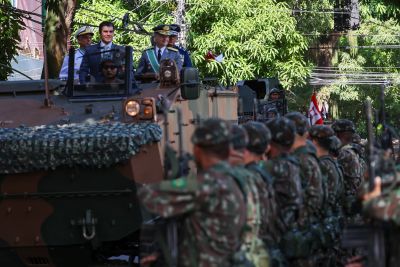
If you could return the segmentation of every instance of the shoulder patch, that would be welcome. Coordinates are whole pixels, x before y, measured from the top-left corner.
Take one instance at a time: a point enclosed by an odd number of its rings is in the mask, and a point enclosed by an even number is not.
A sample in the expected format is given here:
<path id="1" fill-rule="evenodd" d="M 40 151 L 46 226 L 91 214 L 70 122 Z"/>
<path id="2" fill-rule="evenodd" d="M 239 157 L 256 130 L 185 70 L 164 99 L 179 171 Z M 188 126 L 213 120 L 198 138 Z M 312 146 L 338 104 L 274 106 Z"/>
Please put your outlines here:
<path id="1" fill-rule="evenodd" d="M 167 47 L 167 49 L 173 51 L 178 52 L 178 49 L 171 47 Z"/>

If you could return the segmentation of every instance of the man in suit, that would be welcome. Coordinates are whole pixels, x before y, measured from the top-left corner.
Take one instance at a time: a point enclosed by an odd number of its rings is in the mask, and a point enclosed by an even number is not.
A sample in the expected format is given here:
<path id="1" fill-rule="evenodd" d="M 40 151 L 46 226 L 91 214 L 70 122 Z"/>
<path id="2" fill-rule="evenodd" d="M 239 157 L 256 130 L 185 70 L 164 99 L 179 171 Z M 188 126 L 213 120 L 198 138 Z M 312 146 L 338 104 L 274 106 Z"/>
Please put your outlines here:
<path id="1" fill-rule="evenodd" d="M 99 25 L 99 32 L 101 40 L 99 43 L 86 47 L 86 52 L 83 59 L 80 69 L 79 78 L 81 84 L 89 82 L 100 82 L 104 79 L 103 74 L 100 67 L 101 62 L 107 59 L 124 63 L 125 57 L 125 49 L 123 46 L 117 45 L 113 43 L 114 31 L 114 26 L 112 22 L 104 21 Z"/>
<path id="2" fill-rule="evenodd" d="M 136 71 L 135 78 L 142 80 L 153 79 L 158 79 L 159 73 L 160 62 L 165 59 L 171 59 L 175 61 L 179 71 L 181 70 L 182 66 L 182 60 L 179 53 L 177 49 L 172 47 L 168 47 L 169 37 L 170 33 L 170 29 L 169 25 L 160 25 L 153 28 L 154 34 L 154 41 L 155 45 L 143 51 L 141 58 L 140 58 L 138 67 Z"/>
<path id="3" fill-rule="evenodd" d="M 176 24 L 171 24 L 170 27 L 170 33 L 169 42 L 168 46 L 178 49 L 180 55 L 183 63 L 182 62 L 182 67 L 193 67 L 193 66 L 189 53 L 184 49 L 175 45 L 177 41 L 179 33 L 181 30 L 180 26 Z"/>

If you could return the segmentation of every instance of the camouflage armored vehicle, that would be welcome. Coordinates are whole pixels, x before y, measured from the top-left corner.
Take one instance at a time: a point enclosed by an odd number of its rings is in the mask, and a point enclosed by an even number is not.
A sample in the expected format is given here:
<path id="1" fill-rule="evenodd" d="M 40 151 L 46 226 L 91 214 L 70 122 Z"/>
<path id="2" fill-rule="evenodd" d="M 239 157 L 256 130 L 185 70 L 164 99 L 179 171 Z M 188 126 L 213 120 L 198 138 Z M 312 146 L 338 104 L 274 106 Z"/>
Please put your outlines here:
<path id="1" fill-rule="evenodd" d="M 173 62 L 167 61 L 161 64 L 158 82 L 139 83 L 133 95 L 131 79 L 131 47 L 126 49 L 124 81 L 118 83 L 102 84 L 97 83 L 77 84 L 70 78 L 65 86 L 59 81 L 50 80 L 46 87 L 44 81 L 0 82 L 0 267 L 33 266 L 130 266 L 138 264 L 139 251 L 152 246 L 147 244 L 140 244 L 140 228 L 155 219 L 144 214 L 136 196 L 137 187 L 141 184 L 157 182 L 165 178 L 164 163 L 164 148 L 167 144 L 182 152 L 191 152 L 190 136 L 195 126 L 201 119 L 216 116 L 232 121 L 237 121 L 237 93 L 233 90 L 221 90 L 199 83 L 197 69 L 184 69 L 180 76 Z"/>

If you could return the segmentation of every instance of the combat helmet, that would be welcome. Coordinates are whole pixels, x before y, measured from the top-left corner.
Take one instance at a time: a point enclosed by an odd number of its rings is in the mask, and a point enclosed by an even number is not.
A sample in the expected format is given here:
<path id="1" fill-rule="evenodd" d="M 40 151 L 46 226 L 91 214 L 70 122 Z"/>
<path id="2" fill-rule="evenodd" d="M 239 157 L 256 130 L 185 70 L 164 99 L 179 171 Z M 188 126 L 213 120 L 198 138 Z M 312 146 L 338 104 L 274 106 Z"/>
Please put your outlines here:
<path id="1" fill-rule="evenodd" d="M 336 121 L 332 124 L 332 129 L 336 132 L 350 132 L 354 133 L 355 131 L 355 126 L 353 122 L 347 119 L 340 119 Z"/>
<path id="2" fill-rule="evenodd" d="M 293 145 L 295 136 L 296 130 L 295 124 L 290 120 L 289 119 L 284 117 L 280 117 L 272 120 L 266 123 L 267 126 L 271 132 L 271 141 L 275 143 L 284 147 L 289 148 Z"/>
<path id="3" fill-rule="evenodd" d="M 294 122 L 296 129 L 297 134 L 301 135 L 302 136 L 309 130 L 310 126 L 309 120 L 302 114 L 299 112 L 291 112 L 287 114 L 286 113 L 285 117 Z"/>
<path id="4" fill-rule="evenodd" d="M 230 143 L 234 150 L 240 150 L 245 148 L 248 146 L 248 142 L 249 140 L 248 135 L 246 131 L 243 127 L 239 125 L 233 124 L 230 129 Z"/>
<path id="5" fill-rule="evenodd" d="M 260 155 L 264 153 L 268 146 L 271 140 L 271 133 L 269 129 L 263 124 L 259 122 L 254 121 L 250 121 L 243 125 L 243 127 L 246 131 L 249 138 L 249 141 L 247 146 L 247 150 L 258 155 Z"/>
<path id="6" fill-rule="evenodd" d="M 329 127 L 325 125 L 314 125 L 309 129 L 309 133 L 310 137 L 318 139 L 322 139 L 334 136 L 335 133 L 332 128 Z"/>
<path id="7" fill-rule="evenodd" d="M 220 119 L 215 118 L 211 118 L 206 120 L 197 127 L 194 132 L 191 138 L 192 143 L 195 145 L 208 147 L 225 143 L 229 143 L 230 139 L 229 126 L 227 122 Z"/>

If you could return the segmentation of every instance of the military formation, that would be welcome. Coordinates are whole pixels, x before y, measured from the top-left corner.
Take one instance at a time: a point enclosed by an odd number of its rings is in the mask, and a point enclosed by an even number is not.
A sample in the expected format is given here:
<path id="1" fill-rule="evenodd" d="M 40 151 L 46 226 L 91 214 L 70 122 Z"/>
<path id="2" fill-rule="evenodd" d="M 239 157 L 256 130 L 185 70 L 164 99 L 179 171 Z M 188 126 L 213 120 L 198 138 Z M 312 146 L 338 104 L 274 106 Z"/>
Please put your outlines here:
<path id="1" fill-rule="evenodd" d="M 376 154 L 375 166 L 380 177 L 373 192 L 366 193 L 365 186 L 369 178 L 366 151 L 360 137 L 356 132 L 354 123 L 345 119 L 336 120 L 332 125 L 310 125 L 308 118 L 298 112 L 288 113 L 282 90 L 274 89 L 269 92 L 267 105 L 258 107 L 261 118 L 237 126 L 218 119 L 209 119 L 200 124 L 192 135 L 193 153 L 196 169 L 190 175 L 152 185 L 144 185 L 137 191 L 142 204 L 150 211 L 168 219 L 173 217 L 179 225 L 177 259 L 172 259 L 160 251 L 142 258 L 142 266 L 159 266 L 168 261 L 178 261 L 177 266 L 223 267 L 233 266 L 276 267 L 291 266 L 344 266 L 363 256 L 360 250 L 343 248 L 341 244 L 344 230 L 348 225 L 364 225 L 370 222 L 362 216 L 363 209 L 372 218 L 400 225 L 399 198 L 395 166 L 388 155 L 381 151 Z M 117 55 L 124 52 L 121 46 L 113 44 L 114 26 L 111 22 L 102 22 L 99 27 L 101 42 L 90 46 L 93 33 L 89 27 L 82 27 L 75 35 L 81 47 L 75 55 L 74 77 L 79 83 L 96 82 L 109 83 L 122 82 L 120 73 L 123 63 Z M 174 60 L 178 70 L 193 66 L 188 53 L 175 45 L 180 28 L 177 24 L 163 25 L 153 27 L 152 46 L 142 52 L 134 77 L 140 81 L 157 80 L 161 61 L 168 58 Z M 68 70 L 66 57 L 60 78 L 66 78 Z M 381 189 L 386 178 L 391 182 L 390 190 Z M 361 195 L 365 202 L 360 205 Z M 392 238 L 399 236 L 396 231 Z"/>
<path id="2" fill-rule="evenodd" d="M 230 125 L 226 122 L 218 119 L 208 119 L 198 126 L 192 137 L 193 153 L 197 167 L 197 174 L 152 185 L 145 185 L 139 191 L 140 198 L 148 209 L 166 218 L 179 218 L 181 228 L 179 235 L 179 266 L 345 266 L 349 258 L 357 255 L 358 251 L 342 249 L 340 245 L 342 231 L 347 225 L 364 222 L 360 215 L 361 209 L 356 207 L 357 199 L 363 183 L 363 160 L 354 147 L 355 126 L 351 121 L 343 119 L 337 120 L 331 125 L 315 125 L 311 127 L 307 118 L 299 112 L 290 112 L 284 116 L 272 119 L 265 123 L 252 121 L 239 125 Z"/>

